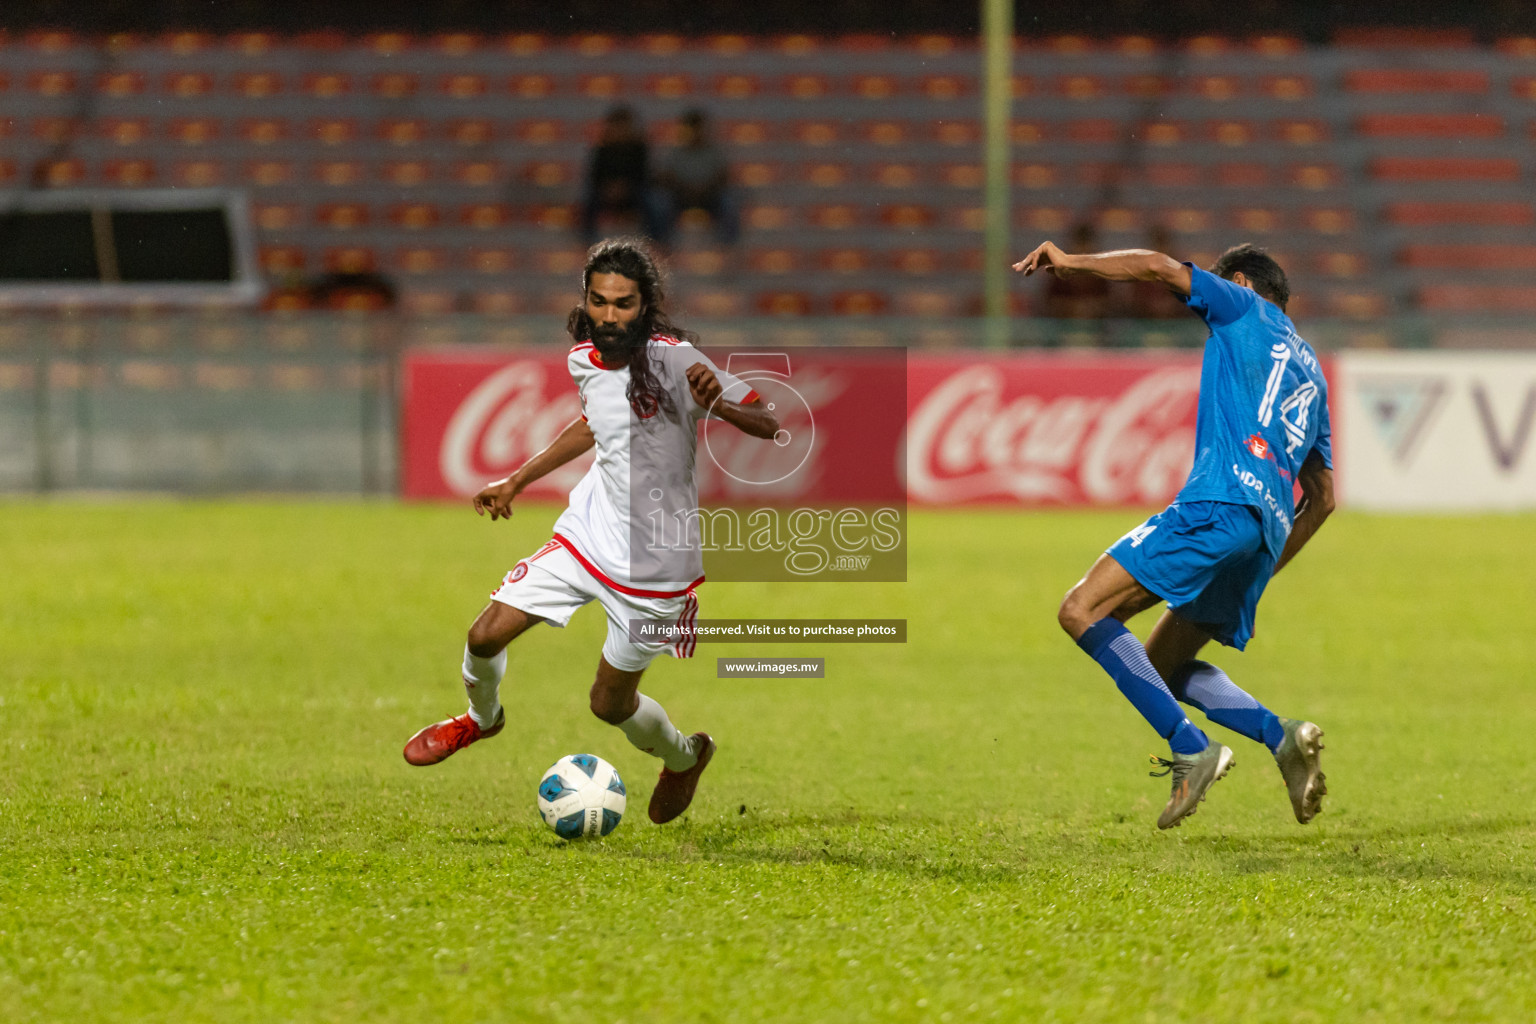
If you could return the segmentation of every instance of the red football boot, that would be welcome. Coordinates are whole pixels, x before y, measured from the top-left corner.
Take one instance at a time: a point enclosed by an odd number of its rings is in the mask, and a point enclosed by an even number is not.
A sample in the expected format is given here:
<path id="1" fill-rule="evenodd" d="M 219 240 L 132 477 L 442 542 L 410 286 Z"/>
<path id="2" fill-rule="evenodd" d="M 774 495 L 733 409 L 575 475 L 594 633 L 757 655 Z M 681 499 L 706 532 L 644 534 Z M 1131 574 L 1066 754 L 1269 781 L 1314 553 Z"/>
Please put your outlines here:
<path id="1" fill-rule="evenodd" d="M 487 729 L 481 729 L 467 712 L 463 715 L 429 725 L 413 736 L 406 744 L 403 752 L 405 760 L 413 766 L 426 766 L 441 762 L 459 750 L 479 740 L 496 735 L 505 727 L 505 713 L 504 708 L 499 711 L 495 724 Z"/>
<path id="2" fill-rule="evenodd" d="M 696 765 L 679 773 L 663 767 L 649 803 L 648 813 L 652 823 L 661 824 L 671 821 L 686 811 L 692 801 L 699 778 L 715 753 L 716 745 L 708 733 L 698 732 L 691 737 L 698 752 Z"/>

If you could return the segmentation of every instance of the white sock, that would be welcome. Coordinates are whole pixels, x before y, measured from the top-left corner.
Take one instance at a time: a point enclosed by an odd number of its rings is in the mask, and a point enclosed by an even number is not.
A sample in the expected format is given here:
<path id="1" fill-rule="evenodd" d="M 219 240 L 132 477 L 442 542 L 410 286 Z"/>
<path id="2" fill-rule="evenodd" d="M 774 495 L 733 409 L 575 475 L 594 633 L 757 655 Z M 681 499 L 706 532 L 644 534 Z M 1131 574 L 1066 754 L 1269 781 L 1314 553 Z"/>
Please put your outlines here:
<path id="1" fill-rule="evenodd" d="M 498 696 L 500 683 L 505 671 L 507 660 L 505 649 L 492 658 L 483 658 L 473 655 L 466 644 L 462 668 L 462 676 L 469 701 L 469 715 L 483 730 L 494 725 L 500 708 Z"/>
<path id="2" fill-rule="evenodd" d="M 684 771 L 694 766 L 697 756 L 690 741 L 672 724 L 665 711 L 657 702 L 643 694 L 638 694 L 639 706 L 635 714 L 618 726 L 636 748 L 662 759 L 667 768 L 674 771 Z"/>

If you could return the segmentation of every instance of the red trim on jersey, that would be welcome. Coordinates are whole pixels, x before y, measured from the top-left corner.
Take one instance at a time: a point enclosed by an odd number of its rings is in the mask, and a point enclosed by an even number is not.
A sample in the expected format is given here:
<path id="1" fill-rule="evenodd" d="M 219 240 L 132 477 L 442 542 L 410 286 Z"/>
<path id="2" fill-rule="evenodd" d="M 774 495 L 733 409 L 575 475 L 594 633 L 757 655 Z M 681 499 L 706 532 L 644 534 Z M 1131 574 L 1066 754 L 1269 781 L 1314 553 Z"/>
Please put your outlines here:
<path id="1" fill-rule="evenodd" d="M 674 645 L 674 656 L 680 658 L 689 658 L 693 656 L 696 640 L 695 626 L 698 608 L 698 600 L 696 594 L 689 592 L 686 597 L 685 604 L 676 621 L 681 631 L 681 635 Z"/>
<path id="2" fill-rule="evenodd" d="M 657 591 L 628 587 L 612 580 L 585 557 L 568 538 L 556 533 L 552 539 L 565 547 L 586 571 L 611 589 L 630 596 L 649 598 L 674 598 L 688 594 L 705 581 L 703 574 L 685 588 L 673 591 Z"/>
<path id="3" fill-rule="evenodd" d="M 749 390 L 749 393 L 743 398 L 739 404 L 745 405 L 750 404 L 755 401 L 759 400 L 760 396 L 755 390 Z"/>

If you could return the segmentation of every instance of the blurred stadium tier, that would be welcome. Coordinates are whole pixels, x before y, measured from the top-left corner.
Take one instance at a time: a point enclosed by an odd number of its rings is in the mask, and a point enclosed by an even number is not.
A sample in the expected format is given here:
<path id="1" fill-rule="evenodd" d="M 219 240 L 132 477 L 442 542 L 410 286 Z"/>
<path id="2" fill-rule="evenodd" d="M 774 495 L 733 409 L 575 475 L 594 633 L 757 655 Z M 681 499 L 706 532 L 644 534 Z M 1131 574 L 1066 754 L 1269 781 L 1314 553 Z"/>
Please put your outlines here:
<path id="1" fill-rule="evenodd" d="M 279 309 L 304 304 L 291 284 L 306 273 L 371 271 L 390 277 L 402 308 L 419 312 L 547 310 L 573 288 L 582 247 L 577 230 L 586 156 L 602 113 L 616 101 L 635 105 L 660 158 L 684 109 L 706 108 L 730 159 L 742 211 L 743 241 L 727 250 L 697 218 L 684 218 L 672 252 L 675 298 L 686 313 L 954 317 L 980 312 L 983 207 L 979 59 L 975 39 L 957 35 L 555 35 L 525 32 L 175 32 L 138 35 L 13 31 L 0 44 L 0 182 L 12 189 L 234 186 L 249 192 L 261 259 Z M 1012 189 L 1015 250 L 1091 223 L 1103 247 L 1140 246 L 1162 229 L 1174 254 L 1206 263 L 1227 244 L 1249 239 L 1269 246 L 1289 270 L 1300 315 L 1368 319 L 1391 313 L 1530 309 L 1525 283 L 1536 241 L 1530 196 L 1536 123 L 1536 38 L 1509 37 L 1481 46 L 1470 33 L 1347 30 L 1320 46 L 1293 34 L 1183 38 L 1054 36 L 1020 39 L 1015 57 Z M 1037 301 L 1037 284 L 1019 284 L 1021 310 Z M 605 220 L 603 231 L 636 227 Z"/>

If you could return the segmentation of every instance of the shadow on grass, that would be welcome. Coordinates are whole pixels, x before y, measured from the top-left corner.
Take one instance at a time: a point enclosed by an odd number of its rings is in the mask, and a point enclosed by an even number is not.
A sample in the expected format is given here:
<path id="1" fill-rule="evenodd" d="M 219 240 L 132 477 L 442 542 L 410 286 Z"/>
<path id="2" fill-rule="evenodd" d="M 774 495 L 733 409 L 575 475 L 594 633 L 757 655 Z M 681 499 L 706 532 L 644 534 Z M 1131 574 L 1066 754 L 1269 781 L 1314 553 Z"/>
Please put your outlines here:
<path id="1" fill-rule="evenodd" d="M 1140 821 L 1093 824 L 1053 821 L 1044 824 L 953 822 L 915 815 L 874 815 L 851 811 L 831 814 L 764 816 L 697 824 L 686 822 L 619 848 L 624 856 L 652 862 L 680 863 L 712 861 L 825 866 L 975 885 L 1015 885 L 1022 877 L 1111 870 L 1147 872 L 1191 871 L 1244 876 L 1263 874 L 1322 875 L 1394 881 L 1451 880 L 1536 891 L 1536 868 L 1505 861 L 1498 849 L 1501 837 L 1513 844 L 1536 842 L 1536 820 L 1513 816 L 1368 827 L 1340 826 L 1278 834 L 1233 833 L 1164 835 L 1144 829 Z"/>

